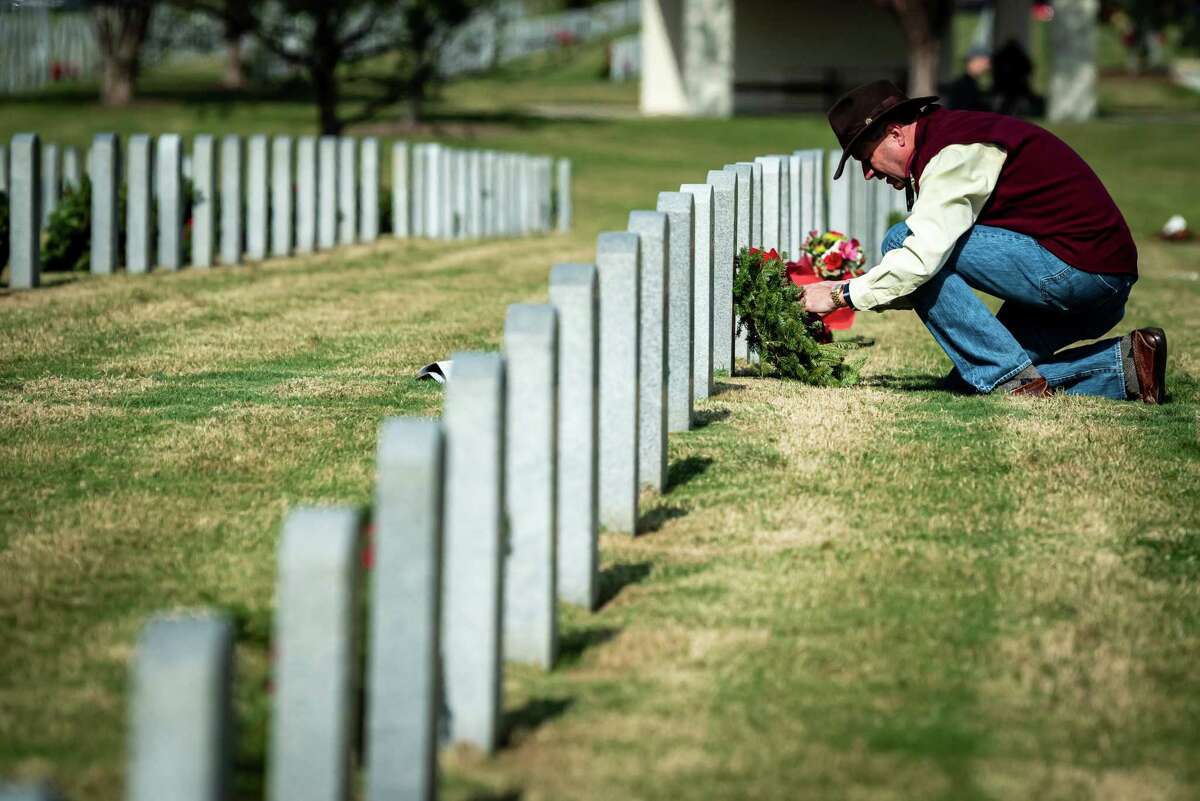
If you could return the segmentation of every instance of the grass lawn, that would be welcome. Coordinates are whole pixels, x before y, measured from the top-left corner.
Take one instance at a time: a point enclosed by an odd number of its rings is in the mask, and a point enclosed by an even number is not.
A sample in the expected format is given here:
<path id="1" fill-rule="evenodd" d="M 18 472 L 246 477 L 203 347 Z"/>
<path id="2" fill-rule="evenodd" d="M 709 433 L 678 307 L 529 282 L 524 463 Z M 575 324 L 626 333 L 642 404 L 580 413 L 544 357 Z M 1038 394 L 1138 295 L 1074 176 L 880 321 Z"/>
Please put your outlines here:
<path id="1" fill-rule="evenodd" d="M 950 396 L 931 389 L 948 364 L 912 314 L 864 315 L 854 332 L 874 338 L 862 386 L 834 391 L 744 376 L 722 379 L 719 394 L 700 406 L 701 427 L 671 438 L 671 488 L 645 500 L 642 537 L 603 536 L 604 607 L 592 616 L 565 609 L 563 663 L 551 673 L 511 668 L 506 681 L 509 745 L 490 761 L 463 750 L 444 755 L 448 799 L 896 798 L 1185 799 L 1200 796 L 1200 367 L 1200 245 L 1160 245 L 1149 236 L 1174 211 L 1200 221 L 1194 125 L 1120 121 L 1055 129 L 1093 164 L 1120 204 L 1140 242 L 1142 275 L 1121 328 L 1160 323 L 1171 337 L 1170 404 L 1160 408 L 1065 396 L 1041 403 Z M 238 620 L 239 798 L 259 797 L 267 719 L 268 643 L 278 529 L 287 507 L 303 503 L 369 503 L 376 428 L 385 415 L 438 413 L 441 390 L 410 380 L 417 366 L 459 348 L 496 348 L 507 303 L 544 299 L 551 263 L 591 260 L 598 231 L 624 228 L 627 212 L 725 162 L 832 140 L 820 117 L 710 121 L 541 119 L 520 117 L 483 80 L 451 88 L 438 121 L 449 140 L 571 156 L 576 163 L 576 231 L 564 236 L 481 243 L 384 242 L 325 255 L 238 268 L 67 282 L 0 298 L 0 648 L 0 776 L 54 776 L 75 800 L 121 798 L 128 660 L 141 622 L 154 610 L 216 605 Z M 312 112 L 301 104 L 228 105 L 222 117 L 204 103 L 163 97 L 138 107 L 129 125 L 162 130 L 308 131 Z M 117 120 L 110 111 L 33 101 L 6 105 L 0 135 L 31 127 L 80 144 Z M 545 102 L 579 103 L 572 83 Z"/>

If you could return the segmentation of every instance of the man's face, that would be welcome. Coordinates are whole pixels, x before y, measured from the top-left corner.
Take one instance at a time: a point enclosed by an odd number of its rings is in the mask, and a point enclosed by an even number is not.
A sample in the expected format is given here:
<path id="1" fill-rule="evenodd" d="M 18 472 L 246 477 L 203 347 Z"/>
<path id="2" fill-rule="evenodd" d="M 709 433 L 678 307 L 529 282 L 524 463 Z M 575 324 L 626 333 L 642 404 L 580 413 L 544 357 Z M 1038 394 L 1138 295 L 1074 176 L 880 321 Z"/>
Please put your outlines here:
<path id="1" fill-rule="evenodd" d="M 903 127 L 895 125 L 888 125 L 883 133 L 877 138 L 865 143 L 859 148 L 856 156 L 861 163 L 864 176 L 867 180 L 876 179 L 884 180 L 895 189 L 903 189 L 908 153 L 907 141 Z"/>

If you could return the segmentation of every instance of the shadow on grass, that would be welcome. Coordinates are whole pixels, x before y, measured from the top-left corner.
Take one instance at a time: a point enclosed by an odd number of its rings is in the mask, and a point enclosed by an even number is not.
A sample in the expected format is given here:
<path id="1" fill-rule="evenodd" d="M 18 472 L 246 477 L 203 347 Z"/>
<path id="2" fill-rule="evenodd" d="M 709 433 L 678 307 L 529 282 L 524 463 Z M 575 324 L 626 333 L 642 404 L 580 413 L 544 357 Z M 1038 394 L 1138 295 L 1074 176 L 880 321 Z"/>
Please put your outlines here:
<path id="1" fill-rule="evenodd" d="M 682 486 L 697 477 L 705 473 L 714 462 L 713 458 L 697 456 L 690 456 L 673 463 L 669 466 L 665 492 L 670 492 L 676 488 Z"/>
<path id="2" fill-rule="evenodd" d="M 714 423 L 723 421 L 727 419 L 731 416 L 731 412 L 727 409 L 713 409 L 711 410 L 701 410 L 693 413 L 693 419 L 692 430 L 696 430 L 704 428 Z"/>
<path id="3" fill-rule="evenodd" d="M 89 274 L 81 272 L 58 272 L 50 273 L 42 272 L 41 279 L 36 291 L 42 291 L 69 286 L 81 280 Z M 5 269 L 3 283 L 0 287 L 0 298 L 21 294 L 31 290 L 21 290 L 12 288 L 10 271 Z"/>
<path id="4" fill-rule="evenodd" d="M 530 699 L 520 707 L 505 714 L 504 719 L 504 744 L 509 745 L 548 722 L 563 715 L 574 703 L 573 699 L 540 697 Z"/>
<path id="5" fill-rule="evenodd" d="M 638 562 L 634 563 L 620 563 L 604 569 L 600 573 L 597 609 L 602 608 L 615 598 L 627 586 L 641 582 L 652 572 L 652 565 L 648 562 Z"/>
<path id="6" fill-rule="evenodd" d="M 1154 537 L 1135 537 L 1130 542 L 1139 550 L 1138 569 L 1145 577 L 1160 580 L 1193 583 L 1200 579 L 1200 532 L 1186 531 L 1179 534 L 1162 538 Z"/>
<path id="7" fill-rule="evenodd" d="M 639 535 L 653 533 L 661 529 L 668 521 L 685 516 L 690 511 L 687 507 L 662 505 L 642 515 L 638 522 L 637 531 Z"/>
<path id="8" fill-rule="evenodd" d="M 467 797 L 467 801 L 519 801 L 522 797 L 522 792 L 518 790 L 503 790 L 494 792 L 488 791 L 471 795 Z"/>
<path id="9" fill-rule="evenodd" d="M 567 666 L 578 661 L 586 650 L 609 641 L 618 635 L 619 629 L 611 627 L 599 627 L 574 630 L 563 634 L 559 643 L 559 667 Z"/>
<path id="10" fill-rule="evenodd" d="M 888 389 L 911 392 L 942 392 L 949 395 L 972 394 L 964 392 L 953 392 L 945 387 L 943 376 L 912 373 L 914 374 L 880 374 L 868 376 L 862 380 L 860 386 Z"/>
<path id="11" fill-rule="evenodd" d="M 714 396 L 735 391 L 744 391 L 746 387 L 740 384 L 734 384 L 721 381 L 717 381 L 713 383 L 712 394 Z"/>

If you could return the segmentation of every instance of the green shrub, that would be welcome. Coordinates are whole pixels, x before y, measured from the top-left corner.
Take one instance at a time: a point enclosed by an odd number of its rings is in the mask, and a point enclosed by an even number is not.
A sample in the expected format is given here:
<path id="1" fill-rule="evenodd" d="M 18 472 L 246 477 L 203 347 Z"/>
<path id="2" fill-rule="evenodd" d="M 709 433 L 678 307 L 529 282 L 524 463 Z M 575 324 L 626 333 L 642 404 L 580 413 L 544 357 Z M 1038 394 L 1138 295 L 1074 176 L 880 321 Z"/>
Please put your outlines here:
<path id="1" fill-rule="evenodd" d="M 83 177 L 78 190 L 68 189 L 62 196 L 57 207 L 50 216 L 41 252 L 42 270 L 48 272 L 88 271 L 90 267 L 91 229 L 91 184 L 89 178 Z"/>
<path id="2" fill-rule="evenodd" d="M 2 268 L 8 263 L 10 242 L 9 225 L 9 203 L 7 193 L 0 191 L 0 268 Z"/>
<path id="3" fill-rule="evenodd" d="M 845 386 L 857 382 L 859 365 L 845 362 L 843 347 L 826 343 L 830 337 L 821 319 L 807 313 L 800 302 L 804 291 L 789 279 L 785 264 L 774 252 L 768 254 L 756 249 L 743 249 L 739 255 L 734 280 L 734 302 L 740 330 L 746 331 L 749 347 L 759 353 L 759 373 L 764 376 L 769 367 L 780 376 L 819 386 Z"/>

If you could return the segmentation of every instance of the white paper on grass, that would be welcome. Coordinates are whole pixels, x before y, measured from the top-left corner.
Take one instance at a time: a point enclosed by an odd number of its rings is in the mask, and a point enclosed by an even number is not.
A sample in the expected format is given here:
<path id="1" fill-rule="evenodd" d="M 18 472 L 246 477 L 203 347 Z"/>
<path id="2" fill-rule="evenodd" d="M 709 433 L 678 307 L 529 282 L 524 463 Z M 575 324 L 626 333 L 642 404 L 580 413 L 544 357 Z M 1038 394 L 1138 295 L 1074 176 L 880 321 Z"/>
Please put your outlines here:
<path id="1" fill-rule="evenodd" d="M 443 360 L 426 365 L 419 370 L 416 376 L 417 380 L 433 380 L 440 384 L 445 384 L 450 377 L 452 368 L 452 360 Z"/>

